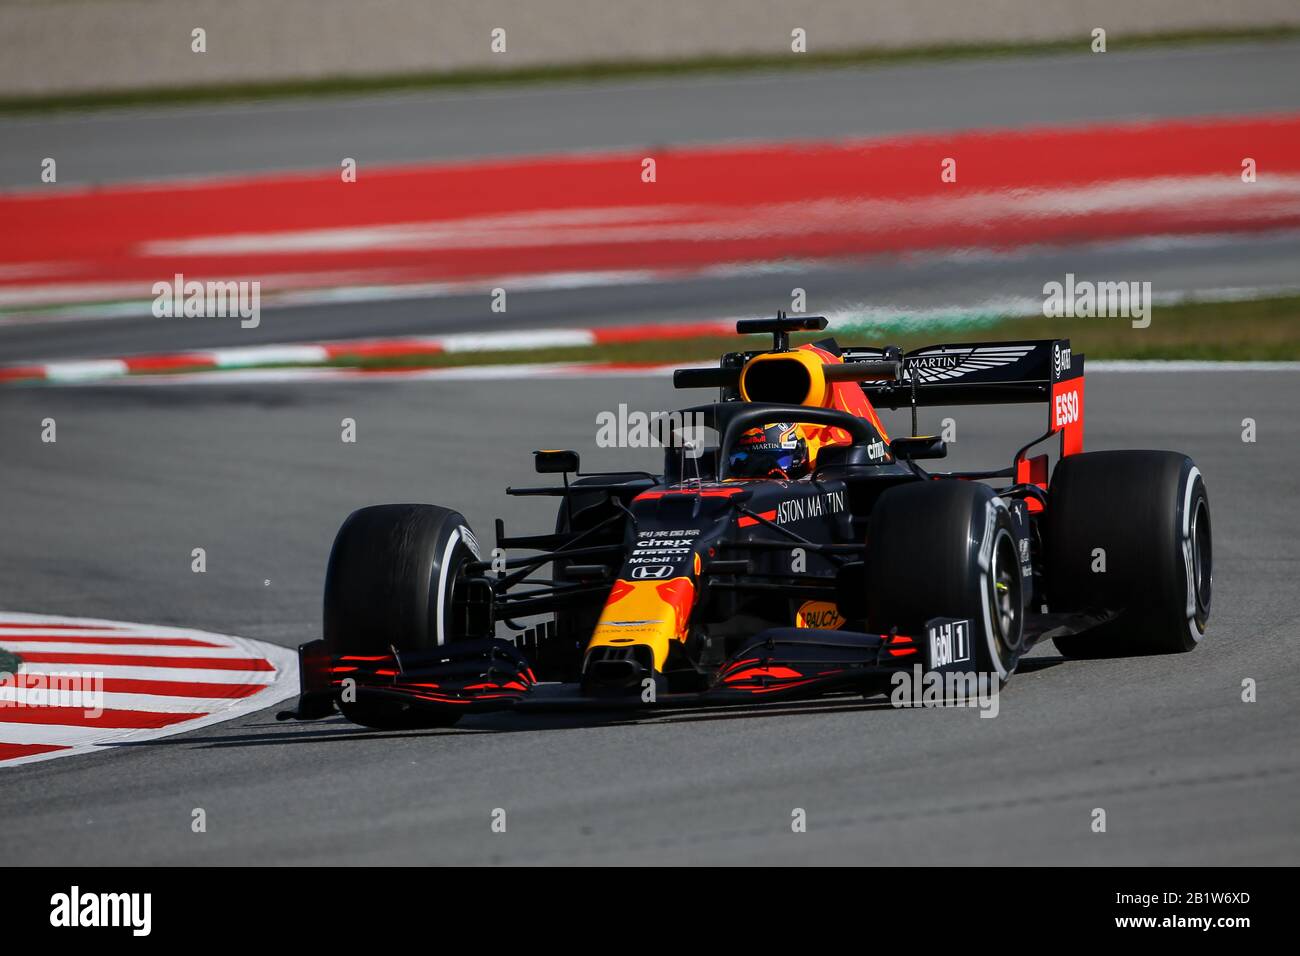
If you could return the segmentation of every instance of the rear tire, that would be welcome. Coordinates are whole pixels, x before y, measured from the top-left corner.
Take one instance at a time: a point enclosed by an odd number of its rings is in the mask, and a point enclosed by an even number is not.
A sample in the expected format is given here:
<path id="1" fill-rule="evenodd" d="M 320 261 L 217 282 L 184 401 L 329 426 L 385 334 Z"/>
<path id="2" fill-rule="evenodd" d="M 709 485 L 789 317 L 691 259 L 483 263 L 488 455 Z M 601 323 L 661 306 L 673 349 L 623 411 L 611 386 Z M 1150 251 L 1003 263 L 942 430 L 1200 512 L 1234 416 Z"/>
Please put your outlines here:
<path id="1" fill-rule="evenodd" d="M 477 544 L 465 518 L 455 511 L 426 504 L 385 504 L 358 509 L 346 519 L 335 538 L 326 573 L 324 600 L 324 638 L 331 654 L 378 654 L 429 649 L 465 637 L 456 605 L 456 578 L 464 563 L 478 559 Z M 430 715 L 399 701 L 360 701 L 338 705 L 346 718 L 379 730 L 454 725 L 460 715 Z"/>
<path id="2" fill-rule="evenodd" d="M 1069 456 L 1057 463 L 1049 489 L 1047 557 L 1049 603 L 1053 611 L 1119 610 L 1120 617 L 1086 633 L 1053 638 L 1058 651 L 1065 656 L 1086 658 L 1186 652 L 1195 648 L 1204 635 L 1209 614 L 1212 585 L 1212 544 L 1208 496 L 1198 469 L 1186 455 L 1159 451 L 1106 451 Z"/>
<path id="3" fill-rule="evenodd" d="M 883 492 L 873 508 L 868 537 L 868 598 L 870 627 L 882 634 L 893 628 L 924 641 L 926 620 L 938 617 L 968 619 L 971 624 L 975 671 L 997 674 L 1000 681 L 1007 680 L 1015 668 L 1023 648 L 1023 588 L 1016 540 L 1008 507 L 989 487 L 975 482 L 942 480 L 902 485 Z"/>

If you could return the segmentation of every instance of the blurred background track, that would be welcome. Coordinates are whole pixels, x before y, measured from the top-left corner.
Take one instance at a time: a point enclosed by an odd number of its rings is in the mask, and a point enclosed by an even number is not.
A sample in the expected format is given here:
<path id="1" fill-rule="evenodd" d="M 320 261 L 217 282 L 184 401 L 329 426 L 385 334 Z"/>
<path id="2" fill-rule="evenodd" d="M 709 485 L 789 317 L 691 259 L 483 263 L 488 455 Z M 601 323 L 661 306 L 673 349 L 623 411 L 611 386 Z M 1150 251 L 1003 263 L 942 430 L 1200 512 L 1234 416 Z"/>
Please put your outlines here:
<path id="1" fill-rule="evenodd" d="M 1070 44 L 1104 27 L 1114 47 L 1152 37 L 1257 33 L 1300 26 L 1300 12 L 1290 0 L 1142 0 L 983 0 L 709 0 L 659 0 L 652 4 L 582 0 L 366 0 L 0 0 L 0 35 L 10 40 L 0 65 L 0 89 L 9 95 L 199 88 L 273 83 L 504 74 L 562 69 L 591 72 L 593 66 L 649 66 L 768 57 L 775 60 L 958 47 L 1003 49 L 1025 44 Z"/>
<path id="2" fill-rule="evenodd" d="M 7 234 L 11 251 L 0 265 L 0 291 L 69 283 L 89 268 L 104 300 L 135 299 L 136 306 L 84 305 L 95 284 L 73 296 L 84 304 L 72 309 L 14 309 L 24 296 L 11 292 L 0 306 L 0 356 L 5 362 L 358 336 L 715 318 L 787 305 L 793 287 L 807 289 L 810 311 L 977 309 L 1041 298 L 1043 284 L 1068 272 L 1110 280 L 1147 280 L 1163 295 L 1294 289 L 1300 244 L 1289 225 L 1297 209 L 1286 174 L 1299 152 L 1293 119 L 1300 107 L 1300 40 L 756 74 L 422 93 L 0 118 L 0 181 L 13 189 L 0 203 L 26 225 Z M 720 142 L 733 159 L 732 200 L 759 205 L 773 197 L 745 143 L 795 144 L 902 136 L 914 160 L 875 176 L 868 161 L 856 182 L 850 154 L 837 173 L 842 186 L 825 192 L 815 160 L 800 178 L 798 149 L 786 168 L 787 196 L 830 198 L 831 206 L 776 210 L 761 248 L 673 254 L 659 235 L 614 262 L 606 249 L 528 274 L 518 246 L 477 237 L 475 278 L 440 261 L 436 236 L 407 252 L 407 270 L 366 275 L 366 237 L 355 239 L 324 281 L 361 294 L 269 303 L 260 327 L 245 330 L 232 320 L 155 320 L 145 312 L 154 279 L 227 277 L 319 287 L 323 283 L 281 250 L 265 247 L 213 275 L 169 240 L 337 223 L 386 227 L 489 208 L 538 207 L 582 209 L 608 202 L 610 174 L 629 164 L 620 196 L 707 195 L 712 187 L 673 159 L 711 154 Z M 1015 250 L 988 238 L 976 216 L 951 214 L 950 234 L 921 255 L 869 201 L 904 195 L 922 181 L 956 199 L 989 187 L 1048 183 L 1057 172 L 1092 170 L 1109 181 L 1139 167 L 1144 175 L 1221 174 L 1221 194 L 1249 199 L 1226 234 L 1222 216 L 1196 220 L 1211 204 L 1193 192 L 1172 197 L 1181 226 L 1169 230 L 1169 215 L 1147 216 L 1154 191 L 1134 190 L 1110 209 L 1131 223 L 1121 234 L 1077 228 L 1092 217 L 1072 209 L 1074 229 L 1021 234 Z M 1284 124 L 1269 146 L 1249 132 L 1179 145 L 1161 131 L 1183 128 L 1177 120 L 1262 131 L 1272 116 Z M 1016 130 L 1060 126 L 1080 128 L 1058 168 Z M 157 244 L 145 271 L 95 259 L 105 249 L 130 248 L 142 221 Z M 837 217 L 860 240 L 814 250 L 794 235 Z M 385 182 L 403 185 L 395 163 L 427 171 L 424 188 L 371 205 Z M 638 182 L 640 155 L 658 156 L 660 180 L 649 187 Z M 534 223 L 528 241 L 548 255 L 558 228 Z M 1239 153 L 1258 156 L 1260 182 L 1241 184 Z M 940 187 L 938 163 L 957 152 L 958 182 Z M 40 162 L 46 155 L 58 159 L 58 184 L 39 185 Z M 507 313 L 490 311 L 489 290 L 497 284 L 511 292 Z M 224 201 L 264 182 L 269 192 L 251 205 Z M 342 184 L 339 165 L 346 156 L 358 161 L 358 183 Z M 567 180 L 534 175 L 549 162 L 571 170 Z M 1000 155 L 977 131 L 1006 130 Z M 1144 143 L 1114 132 L 1151 123 Z M 1015 196 L 989 214 L 1016 217 Z M 664 265 L 695 266 L 671 275 L 653 272 Z M 982 144 L 980 161 L 963 166 L 963 157 Z M 139 192 L 146 182 L 181 192 Z M 186 189 L 176 179 L 214 177 Z M 294 199 L 292 184 L 318 184 Z M 193 204 L 207 189 L 217 205 Z M 66 209 L 74 221 L 37 212 Z"/>
<path id="3" fill-rule="evenodd" d="M 1295 111 L 1300 108 L 1300 40 L 1125 49 L 1117 42 L 1104 55 L 1087 52 L 1084 38 L 1077 53 L 783 71 L 384 93 L 221 104 L 182 105 L 36 115 L 0 115 L 0 187 L 40 187 L 40 160 L 59 156 L 60 186 L 255 172 L 337 168 L 343 156 L 357 158 L 362 175 L 372 165 L 558 152 L 580 152 L 747 140 L 792 141 L 969 129 Z"/>

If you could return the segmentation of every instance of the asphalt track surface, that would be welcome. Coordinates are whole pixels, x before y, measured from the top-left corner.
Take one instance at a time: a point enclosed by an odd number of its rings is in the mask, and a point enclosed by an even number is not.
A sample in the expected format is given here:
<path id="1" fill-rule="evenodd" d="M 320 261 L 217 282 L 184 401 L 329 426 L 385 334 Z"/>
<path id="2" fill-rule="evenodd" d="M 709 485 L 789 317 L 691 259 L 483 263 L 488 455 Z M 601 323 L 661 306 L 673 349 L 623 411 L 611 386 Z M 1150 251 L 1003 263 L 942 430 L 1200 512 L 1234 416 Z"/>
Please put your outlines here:
<path id="1" fill-rule="evenodd" d="M 13 838 L 0 844 L 0 864 L 467 863 L 1035 863 L 1156 864 L 1300 862 L 1300 755 L 1293 732 L 1300 707 L 1300 621 L 1294 587 L 1298 565 L 1296 372 L 1090 375 L 1088 391 L 1088 447 L 1171 447 L 1193 455 L 1206 477 L 1213 509 L 1216 569 L 1213 618 L 1207 640 L 1190 655 L 1066 663 L 1048 645 L 1036 650 L 1002 695 L 995 720 L 968 710 L 899 711 L 849 698 L 818 704 L 669 715 L 635 723 L 592 716 L 479 716 L 450 731 L 377 733 L 341 721 L 277 724 L 269 711 L 192 734 L 2 771 L 0 814 Z M 623 403 L 649 411 L 681 402 L 664 377 L 518 383 L 368 383 L 348 385 L 59 388 L 6 391 L 0 406 L 3 601 L 7 606 L 211 628 L 290 645 L 317 635 L 325 560 L 335 527 L 352 508 L 379 501 L 425 500 L 460 508 L 485 538 L 498 514 L 514 532 L 547 527 L 546 508 L 500 494 L 503 485 L 529 483 L 532 448 L 575 446 L 591 469 L 628 464 L 624 454 L 593 448 L 596 412 Z M 1039 407 L 958 411 L 954 465 L 998 462 L 1042 426 Z M 357 419 L 359 443 L 339 442 L 341 418 Z M 58 421 L 58 443 L 40 443 L 40 420 Z M 208 550 L 207 574 L 190 572 L 190 550 Z M 189 832 L 194 807 L 207 810 L 208 833 Z M 1258 421 L 1257 443 L 1239 440 L 1243 417 Z M 1240 702 L 1243 679 L 1258 681 L 1258 703 Z M 808 833 L 790 832 L 793 808 L 807 811 Z M 1107 810 L 1108 833 L 1090 832 L 1095 807 Z M 506 810 L 507 833 L 491 832 L 494 809 Z M 636 452 L 630 463 L 652 465 L 653 452 Z"/>

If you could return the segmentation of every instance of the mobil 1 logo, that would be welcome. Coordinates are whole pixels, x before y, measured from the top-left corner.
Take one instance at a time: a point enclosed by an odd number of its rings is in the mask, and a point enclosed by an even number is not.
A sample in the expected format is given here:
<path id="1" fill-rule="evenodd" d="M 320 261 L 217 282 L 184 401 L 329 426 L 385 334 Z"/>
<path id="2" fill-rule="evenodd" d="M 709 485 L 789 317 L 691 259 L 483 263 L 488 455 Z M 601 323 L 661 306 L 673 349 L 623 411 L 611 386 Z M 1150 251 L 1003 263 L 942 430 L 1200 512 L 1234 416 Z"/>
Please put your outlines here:
<path id="1" fill-rule="evenodd" d="M 929 654 L 930 670 L 936 670 L 956 664 L 970 663 L 972 659 L 972 652 L 970 640 L 970 622 L 966 619 L 935 618 L 927 622 L 927 639 Z"/>

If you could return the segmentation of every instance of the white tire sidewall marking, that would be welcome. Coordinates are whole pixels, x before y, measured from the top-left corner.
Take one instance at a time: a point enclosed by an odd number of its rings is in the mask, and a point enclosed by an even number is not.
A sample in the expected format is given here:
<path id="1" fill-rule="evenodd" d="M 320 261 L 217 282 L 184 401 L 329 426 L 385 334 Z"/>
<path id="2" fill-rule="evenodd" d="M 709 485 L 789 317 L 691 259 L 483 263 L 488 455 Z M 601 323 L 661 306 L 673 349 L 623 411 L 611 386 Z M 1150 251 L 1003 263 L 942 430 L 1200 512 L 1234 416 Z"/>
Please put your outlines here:
<path id="1" fill-rule="evenodd" d="M 445 627 L 445 616 L 446 586 L 452 554 L 457 544 L 462 539 L 459 527 L 452 531 L 444 548 L 439 570 L 438 591 L 436 609 L 436 642 L 439 647 L 446 643 Z"/>
<path id="2" fill-rule="evenodd" d="M 991 604 L 989 598 L 992 588 L 992 556 L 999 533 L 1007 531 L 998 527 L 997 512 L 1007 510 L 1006 503 L 1001 499 L 996 497 L 988 500 L 985 521 L 985 540 L 981 542 L 980 558 L 987 554 L 987 560 L 980 560 L 980 585 L 984 635 L 990 658 L 996 668 L 1000 680 L 1004 682 L 1009 679 L 1010 673 L 1000 656 L 991 616 Z M 992 514 L 992 520 L 987 516 Z"/>
<path id="3" fill-rule="evenodd" d="M 1196 623 L 1197 597 L 1193 568 L 1190 535 L 1192 503 L 1197 481 L 1202 475 L 1194 464 L 1187 475 L 1182 518 L 1182 535 L 1180 541 L 1180 547 L 1183 553 L 1183 567 L 1186 578 L 1187 606 L 1187 621 L 1190 635 L 1195 643 L 1199 643 L 1204 635 Z"/>

